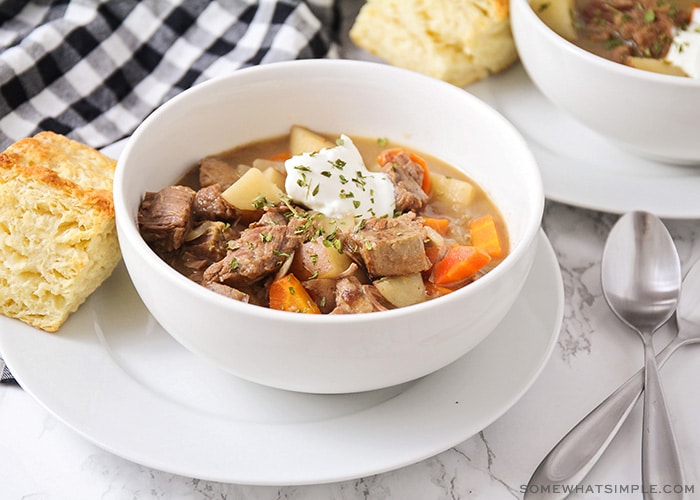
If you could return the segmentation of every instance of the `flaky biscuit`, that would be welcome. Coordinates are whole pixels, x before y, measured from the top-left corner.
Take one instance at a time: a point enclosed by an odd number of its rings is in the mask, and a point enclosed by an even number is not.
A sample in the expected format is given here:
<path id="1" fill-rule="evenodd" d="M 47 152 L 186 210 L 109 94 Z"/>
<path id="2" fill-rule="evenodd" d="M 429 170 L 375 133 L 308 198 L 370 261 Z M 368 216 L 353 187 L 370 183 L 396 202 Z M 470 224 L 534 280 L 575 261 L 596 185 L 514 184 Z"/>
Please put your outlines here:
<path id="1" fill-rule="evenodd" d="M 361 9 L 350 31 L 350 37 L 355 44 L 391 64 L 423 73 L 449 82 L 459 86 L 464 86 L 509 67 L 518 58 L 510 28 L 508 0 L 369 0 Z"/>
<path id="2" fill-rule="evenodd" d="M 0 313 L 49 332 L 55 332 L 66 320 L 111 273 L 120 259 L 111 189 L 112 176 L 116 162 L 87 146 L 58 135 L 42 133 L 35 137 L 19 141 L 0 155 L 0 284 Z"/>

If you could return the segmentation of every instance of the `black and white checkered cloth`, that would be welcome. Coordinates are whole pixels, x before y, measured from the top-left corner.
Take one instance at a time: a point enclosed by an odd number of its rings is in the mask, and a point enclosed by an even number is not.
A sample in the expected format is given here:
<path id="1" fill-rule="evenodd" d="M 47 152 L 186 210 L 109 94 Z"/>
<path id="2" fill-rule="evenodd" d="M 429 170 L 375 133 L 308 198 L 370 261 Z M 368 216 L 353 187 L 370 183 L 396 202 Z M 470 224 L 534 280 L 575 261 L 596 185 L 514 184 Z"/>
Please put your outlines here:
<path id="1" fill-rule="evenodd" d="M 0 359 L 0 383 L 14 382 L 15 381 L 11 373 L 7 367 L 1 357 Z"/>
<path id="2" fill-rule="evenodd" d="M 101 148 L 129 135 L 157 107 L 183 90 L 213 77 L 227 74 L 242 67 L 296 59 L 335 57 L 337 33 L 340 22 L 334 0 L 38 0 L 1 0 L 0 5 L 0 151 L 16 140 L 44 130 L 60 133 L 96 148 Z M 11 381 L 11 375 L 0 358 L 0 381 Z"/>
<path id="3" fill-rule="evenodd" d="M 42 130 L 52 130 L 98 148 L 128 136 L 145 117 L 159 105 L 183 90 L 212 77 L 227 74 L 241 67 L 294 59 L 328 57 L 333 53 L 335 31 L 338 21 L 333 0 L 101 0 L 77 0 L 37 1 L 3 0 L 0 4 L 0 150 L 14 141 Z"/>

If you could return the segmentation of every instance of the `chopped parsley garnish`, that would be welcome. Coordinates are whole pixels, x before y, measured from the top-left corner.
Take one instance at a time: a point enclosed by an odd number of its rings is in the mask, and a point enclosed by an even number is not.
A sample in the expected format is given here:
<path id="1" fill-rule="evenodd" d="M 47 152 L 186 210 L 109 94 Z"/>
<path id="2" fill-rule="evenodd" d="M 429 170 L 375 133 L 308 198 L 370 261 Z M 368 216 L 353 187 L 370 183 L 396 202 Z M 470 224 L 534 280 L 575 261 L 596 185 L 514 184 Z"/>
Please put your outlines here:
<path id="1" fill-rule="evenodd" d="M 238 260 L 234 257 L 232 259 L 229 267 L 230 271 L 234 271 L 238 269 L 239 268 L 239 264 Z"/>
<path id="2" fill-rule="evenodd" d="M 255 209 L 261 209 L 265 206 L 269 204 L 267 200 L 264 196 L 260 196 L 256 198 L 255 198 L 252 204 Z"/>
<path id="3" fill-rule="evenodd" d="M 328 162 L 331 166 L 340 170 L 341 170 L 346 166 L 346 162 L 339 158 L 333 161 L 328 160 Z"/>

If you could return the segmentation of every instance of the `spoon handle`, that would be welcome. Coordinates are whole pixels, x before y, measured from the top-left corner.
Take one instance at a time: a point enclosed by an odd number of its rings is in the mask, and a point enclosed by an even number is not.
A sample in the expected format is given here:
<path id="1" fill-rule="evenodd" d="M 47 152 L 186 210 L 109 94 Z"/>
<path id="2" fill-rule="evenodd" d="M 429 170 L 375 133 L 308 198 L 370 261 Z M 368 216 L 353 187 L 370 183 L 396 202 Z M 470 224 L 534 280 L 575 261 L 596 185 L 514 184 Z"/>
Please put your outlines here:
<path id="1" fill-rule="evenodd" d="M 643 428 L 642 443 L 642 476 L 644 496 L 645 500 L 661 499 L 684 498 L 682 491 L 685 485 L 682 466 L 675 437 L 659 377 L 658 367 L 651 342 L 649 337 L 649 341 L 645 342 L 645 367 Z M 679 487 L 680 492 L 674 491 Z"/>
<path id="2" fill-rule="evenodd" d="M 556 493 L 564 490 L 548 486 L 575 486 L 585 477 L 601 456 L 628 416 L 644 389 L 644 369 L 642 368 L 597 406 L 561 439 L 543 460 L 532 475 L 525 493 L 525 499 L 541 499 L 554 500 L 567 497 L 567 493 Z M 684 342 L 676 336 L 657 356 L 658 364 L 661 367 Z"/>

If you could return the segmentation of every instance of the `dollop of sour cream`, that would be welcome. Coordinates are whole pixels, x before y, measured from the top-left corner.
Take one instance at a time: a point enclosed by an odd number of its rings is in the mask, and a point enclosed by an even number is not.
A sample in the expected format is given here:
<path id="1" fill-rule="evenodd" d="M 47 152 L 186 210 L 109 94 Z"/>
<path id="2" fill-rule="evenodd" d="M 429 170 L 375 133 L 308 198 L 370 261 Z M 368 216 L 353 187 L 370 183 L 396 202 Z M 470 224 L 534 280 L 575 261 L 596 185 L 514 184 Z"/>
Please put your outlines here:
<path id="1" fill-rule="evenodd" d="M 670 47 L 665 59 L 683 70 L 689 77 L 696 78 L 700 78 L 700 7 L 694 7 L 692 13 L 689 25 L 683 30 L 679 30 L 676 34 Z"/>
<path id="2" fill-rule="evenodd" d="M 372 172 L 367 169 L 360 153 L 350 138 L 343 134 L 337 142 L 337 146 L 323 149 L 314 153 L 304 153 L 293 157 L 285 161 L 286 178 L 285 185 L 287 194 L 291 199 L 312 209 L 334 218 L 355 217 L 392 217 L 395 208 L 394 187 L 388 176 L 380 172 Z"/>

